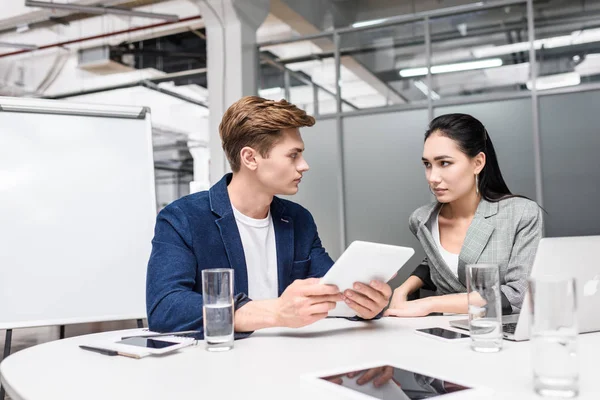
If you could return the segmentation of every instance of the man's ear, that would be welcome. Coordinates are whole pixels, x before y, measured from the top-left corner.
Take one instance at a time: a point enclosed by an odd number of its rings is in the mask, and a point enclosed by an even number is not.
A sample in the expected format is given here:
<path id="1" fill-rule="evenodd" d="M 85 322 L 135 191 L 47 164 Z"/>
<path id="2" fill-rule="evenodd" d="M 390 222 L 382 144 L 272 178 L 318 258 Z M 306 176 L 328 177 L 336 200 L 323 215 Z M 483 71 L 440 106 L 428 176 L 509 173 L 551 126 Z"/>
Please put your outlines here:
<path id="1" fill-rule="evenodd" d="M 258 165 L 256 160 L 257 152 L 253 148 L 246 146 L 240 152 L 240 157 L 241 165 L 243 165 L 248 169 L 253 171 L 257 169 Z"/>
<path id="2" fill-rule="evenodd" d="M 474 173 L 478 175 L 485 166 L 486 162 L 486 157 L 485 153 L 481 152 L 474 157 L 475 169 Z"/>

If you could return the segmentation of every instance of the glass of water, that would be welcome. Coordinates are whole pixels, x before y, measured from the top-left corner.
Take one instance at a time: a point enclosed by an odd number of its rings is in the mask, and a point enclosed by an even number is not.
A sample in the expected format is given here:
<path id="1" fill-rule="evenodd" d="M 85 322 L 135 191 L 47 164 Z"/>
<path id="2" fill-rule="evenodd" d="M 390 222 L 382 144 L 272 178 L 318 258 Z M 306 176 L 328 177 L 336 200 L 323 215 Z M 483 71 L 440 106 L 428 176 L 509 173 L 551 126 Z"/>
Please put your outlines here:
<path id="1" fill-rule="evenodd" d="M 474 351 L 483 352 L 496 352 L 501 350 L 502 346 L 502 316 L 500 286 L 499 271 L 498 265 L 492 264 L 471 264 L 466 266 L 468 302 L 469 327 L 471 339 L 471 347 Z"/>
<path id="2" fill-rule="evenodd" d="M 577 339 L 578 329 L 577 322 L 576 283 L 573 278 L 538 277 L 529 281 L 529 299 L 531 303 L 531 332 L 532 360 L 534 380 L 534 390 L 542 396 L 561 397 L 574 397 L 578 395 L 579 380 L 577 354 Z"/>
<path id="3" fill-rule="evenodd" d="M 234 273 L 233 269 L 221 268 L 202 270 L 203 312 L 204 335 L 207 351 L 224 351 L 232 349 L 234 344 L 234 314 L 233 285 Z"/>

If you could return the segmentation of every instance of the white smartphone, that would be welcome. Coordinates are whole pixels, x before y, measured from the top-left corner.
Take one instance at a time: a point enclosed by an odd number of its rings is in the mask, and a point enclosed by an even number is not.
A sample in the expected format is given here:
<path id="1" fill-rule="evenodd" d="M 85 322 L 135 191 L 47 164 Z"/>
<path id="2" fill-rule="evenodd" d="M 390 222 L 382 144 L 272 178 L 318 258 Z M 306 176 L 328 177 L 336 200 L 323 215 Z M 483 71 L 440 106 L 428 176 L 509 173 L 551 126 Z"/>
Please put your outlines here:
<path id="1" fill-rule="evenodd" d="M 467 340 L 470 336 L 467 334 L 450 330 L 444 328 L 438 327 L 433 328 L 417 329 L 416 333 L 441 340 L 453 342 Z"/>

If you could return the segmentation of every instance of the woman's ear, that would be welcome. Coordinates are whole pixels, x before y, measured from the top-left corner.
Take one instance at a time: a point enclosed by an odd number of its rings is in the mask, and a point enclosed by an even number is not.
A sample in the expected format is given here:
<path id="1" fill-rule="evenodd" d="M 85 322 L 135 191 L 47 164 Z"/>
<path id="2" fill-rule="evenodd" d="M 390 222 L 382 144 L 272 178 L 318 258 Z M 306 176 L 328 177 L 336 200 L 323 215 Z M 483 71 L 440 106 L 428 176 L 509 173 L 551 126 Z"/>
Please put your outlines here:
<path id="1" fill-rule="evenodd" d="M 485 153 L 481 152 L 475 156 L 474 159 L 474 164 L 475 168 L 474 172 L 475 174 L 479 174 L 485 166 L 486 162 L 486 157 Z"/>
<path id="2" fill-rule="evenodd" d="M 240 157 L 241 165 L 245 166 L 248 169 L 253 171 L 257 169 L 258 165 L 256 159 L 257 152 L 253 148 L 246 146 L 240 152 Z"/>

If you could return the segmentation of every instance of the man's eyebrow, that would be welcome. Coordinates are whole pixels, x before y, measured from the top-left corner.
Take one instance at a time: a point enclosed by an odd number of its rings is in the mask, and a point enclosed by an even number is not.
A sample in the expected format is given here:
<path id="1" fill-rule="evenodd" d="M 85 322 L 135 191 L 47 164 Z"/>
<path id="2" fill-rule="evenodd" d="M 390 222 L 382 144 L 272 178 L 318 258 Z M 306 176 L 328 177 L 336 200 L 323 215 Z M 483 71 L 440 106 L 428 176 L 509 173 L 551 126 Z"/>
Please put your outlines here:
<path id="1" fill-rule="evenodd" d="M 300 153 L 304 151 L 304 148 L 300 148 L 296 147 L 297 148 L 293 148 L 288 151 L 291 152 L 300 152 Z"/>

